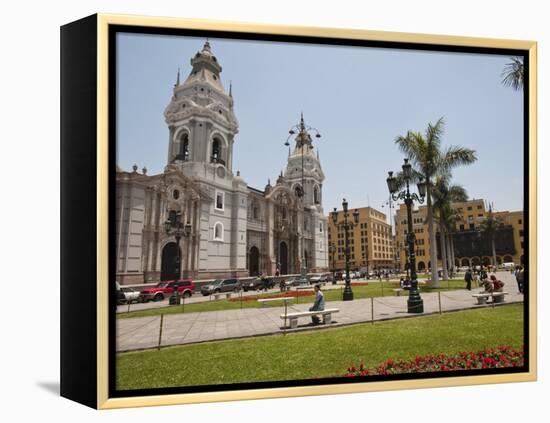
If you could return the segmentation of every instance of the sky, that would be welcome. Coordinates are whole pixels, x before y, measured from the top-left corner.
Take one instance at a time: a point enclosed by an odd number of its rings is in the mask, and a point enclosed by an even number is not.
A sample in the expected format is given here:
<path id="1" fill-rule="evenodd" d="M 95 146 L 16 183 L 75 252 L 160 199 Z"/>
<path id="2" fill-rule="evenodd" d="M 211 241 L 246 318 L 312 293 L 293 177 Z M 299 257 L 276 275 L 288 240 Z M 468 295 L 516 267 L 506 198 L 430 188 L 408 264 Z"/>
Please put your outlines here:
<path id="1" fill-rule="evenodd" d="M 256 41 L 245 41 L 210 38 L 211 48 L 222 67 L 221 79 L 227 92 L 232 81 L 235 114 L 239 122 L 239 132 L 235 137 L 233 171 L 240 170 L 241 175 L 250 186 L 263 190 L 269 177 L 273 183 L 286 165 L 288 150 L 284 145 L 290 128 L 298 123 L 302 111 L 307 125 L 317 128 L 323 137 L 314 139 L 326 179 L 323 186 L 323 205 L 326 213 L 336 207 L 340 209 L 344 196 L 352 208 L 370 206 L 388 213 L 387 171 L 400 169 L 404 157 L 395 144 L 395 138 L 410 130 L 424 132 L 429 123 L 444 117 L 446 125 L 441 146 L 460 145 L 475 150 L 479 160 L 473 164 L 453 170 L 453 183 L 463 185 L 470 198 L 482 198 L 492 203 L 495 210 L 523 210 L 523 94 L 501 84 L 501 71 L 509 60 L 509 56 L 435 52 Z M 191 71 L 190 60 L 203 46 L 205 38 L 132 34 L 119 34 L 117 40 L 117 165 L 129 171 L 134 163 L 148 168 L 148 174 L 161 173 L 166 165 L 168 143 L 168 130 L 163 113 L 170 100 L 178 69 L 183 82 Z"/>

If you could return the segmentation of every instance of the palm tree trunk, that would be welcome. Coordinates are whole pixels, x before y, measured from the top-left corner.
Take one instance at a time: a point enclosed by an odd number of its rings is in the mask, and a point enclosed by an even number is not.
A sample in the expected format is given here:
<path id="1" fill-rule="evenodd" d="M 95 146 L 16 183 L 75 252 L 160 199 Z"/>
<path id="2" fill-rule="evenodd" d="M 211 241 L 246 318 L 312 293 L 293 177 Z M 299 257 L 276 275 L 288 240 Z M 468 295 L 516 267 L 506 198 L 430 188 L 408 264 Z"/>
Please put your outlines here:
<path id="1" fill-rule="evenodd" d="M 493 264 L 496 268 L 497 263 L 496 259 L 496 255 L 495 240 L 493 235 L 492 240 L 492 250 L 493 260 Z"/>
<path id="2" fill-rule="evenodd" d="M 448 232 L 447 233 L 447 250 L 450 258 L 449 259 L 450 266 L 449 268 L 452 275 L 454 273 L 455 265 L 454 249 L 452 245 L 452 234 Z"/>
<path id="3" fill-rule="evenodd" d="M 447 280 L 449 279 L 447 262 L 447 257 L 446 238 L 444 226 L 440 221 L 440 244 L 441 248 L 442 268 L 442 276 L 443 280 Z"/>
<path id="4" fill-rule="evenodd" d="M 431 194 L 431 189 L 430 184 L 431 182 L 428 178 L 427 183 L 427 211 L 428 229 L 429 235 L 430 253 L 431 271 L 431 275 L 432 287 L 439 287 L 438 266 L 437 258 L 436 235 L 434 229 L 434 224 L 432 203 Z"/>

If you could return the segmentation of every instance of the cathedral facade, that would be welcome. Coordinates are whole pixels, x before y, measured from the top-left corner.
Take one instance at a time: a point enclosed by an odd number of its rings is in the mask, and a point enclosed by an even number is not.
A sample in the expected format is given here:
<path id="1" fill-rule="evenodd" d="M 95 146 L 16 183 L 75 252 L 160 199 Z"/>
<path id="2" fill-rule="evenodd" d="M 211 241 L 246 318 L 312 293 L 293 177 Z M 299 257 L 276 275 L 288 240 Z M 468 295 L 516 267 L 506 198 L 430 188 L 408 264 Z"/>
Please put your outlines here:
<path id="1" fill-rule="evenodd" d="M 279 274 L 298 274 L 303 265 L 309 273 L 328 270 L 328 224 L 322 208 L 322 187 L 324 175 L 311 138 L 302 116 L 294 148 L 290 150 L 286 168 L 272 186 L 269 180 L 263 190 L 250 187 L 233 167 L 233 148 L 239 125 L 234 112 L 231 88 L 226 93 L 220 77 L 222 69 L 208 42 L 191 60 L 191 72 L 184 82 L 180 83 L 179 72 L 171 100 L 164 113 L 169 132 L 167 162 L 163 173 L 149 176 L 145 168 L 139 172 L 136 165 L 131 172 L 116 168 L 116 279 L 121 284 L 149 283 L 181 277 L 197 280 Z M 183 230 L 174 231 L 175 226 Z"/>

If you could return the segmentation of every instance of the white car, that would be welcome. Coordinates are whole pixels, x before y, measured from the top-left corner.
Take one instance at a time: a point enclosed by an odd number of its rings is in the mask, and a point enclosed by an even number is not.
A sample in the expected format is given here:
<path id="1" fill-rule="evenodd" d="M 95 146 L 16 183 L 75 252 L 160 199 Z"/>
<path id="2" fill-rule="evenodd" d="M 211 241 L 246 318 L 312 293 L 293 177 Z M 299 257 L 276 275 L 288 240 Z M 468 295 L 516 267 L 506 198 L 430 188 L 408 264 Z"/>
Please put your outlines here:
<path id="1" fill-rule="evenodd" d="M 124 295 L 124 299 L 121 301 L 124 303 L 129 304 L 127 303 L 139 302 L 140 292 L 140 291 L 134 289 L 129 287 L 121 287 L 120 290 L 123 295 Z"/>

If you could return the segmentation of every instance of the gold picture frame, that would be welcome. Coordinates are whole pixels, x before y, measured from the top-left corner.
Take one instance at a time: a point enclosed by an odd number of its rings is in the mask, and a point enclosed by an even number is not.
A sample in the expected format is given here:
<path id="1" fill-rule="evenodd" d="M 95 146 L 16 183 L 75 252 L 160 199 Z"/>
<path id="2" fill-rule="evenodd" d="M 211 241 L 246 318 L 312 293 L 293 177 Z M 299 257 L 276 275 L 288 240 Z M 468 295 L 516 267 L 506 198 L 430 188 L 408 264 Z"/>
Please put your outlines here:
<path id="1" fill-rule="evenodd" d="M 95 146 L 96 162 L 94 201 L 96 205 L 93 224 L 97 241 L 93 252 L 97 260 L 89 266 L 94 269 L 95 285 L 95 311 L 86 318 L 95 321 L 96 350 L 91 361 L 96 372 L 95 399 L 90 391 L 74 383 L 64 382 L 63 377 L 71 380 L 70 373 L 76 371 L 76 363 L 63 364 L 63 356 L 68 357 L 72 352 L 62 349 L 62 381 L 62 395 L 99 409 L 242 400 L 409 389 L 532 381 L 537 379 L 537 282 L 537 260 L 536 256 L 537 228 L 537 43 L 533 41 L 523 41 L 455 36 L 373 31 L 368 30 L 272 25 L 189 19 L 98 14 L 93 17 L 90 28 L 95 28 L 96 60 L 96 128 L 97 142 Z M 343 40 L 366 40 L 393 43 L 426 44 L 444 47 L 510 49 L 525 51 L 529 58 L 528 89 L 529 120 L 525 123 L 528 127 L 529 199 L 528 231 L 529 265 L 529 286 L 528 299 L 529 309 L 528 356 L 529 370 L 525 372 L 483 375 L 396 380 L 308 386 L 285 387 L 192 393 L 122 397 L 109 397 L 109 330 L 109 264 L 107 259 L 109 252 L 109 125 L 112 114 L 109 108 L 109 50 L 109 27 L 114 25 L 167 29 L 188 29 L 247 34 L 276 35 L 338 39 Z M 64 322 L 62 316 L 62 337 L 68 345 L 75 342 L 76 331 L 66 329 L 63 338 Z M 62 301 L 62 311 L 66 319 L 79 318 L 74 316 L 74 310 L 64 309 Z M 66 37 L 78 37 L 69 28 L 76 28 L 77 22 L 66 26 Z M 65 162 L 71 161 L 71 152 L 67 152 Z M 71 192 L 63 194 L 70 203 Z M 61 114 L 66 123 L 71 117 Z M 65 255 L 65 262 L 70 266 L 69 257 Z M 67 299 L 77 294 L 67 294 Z"/>

